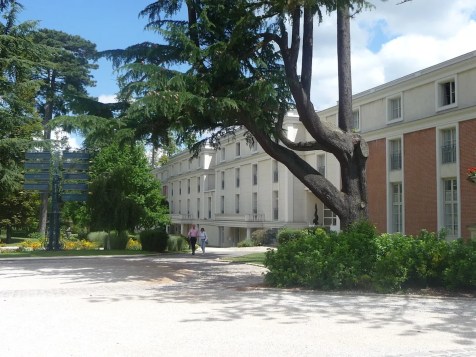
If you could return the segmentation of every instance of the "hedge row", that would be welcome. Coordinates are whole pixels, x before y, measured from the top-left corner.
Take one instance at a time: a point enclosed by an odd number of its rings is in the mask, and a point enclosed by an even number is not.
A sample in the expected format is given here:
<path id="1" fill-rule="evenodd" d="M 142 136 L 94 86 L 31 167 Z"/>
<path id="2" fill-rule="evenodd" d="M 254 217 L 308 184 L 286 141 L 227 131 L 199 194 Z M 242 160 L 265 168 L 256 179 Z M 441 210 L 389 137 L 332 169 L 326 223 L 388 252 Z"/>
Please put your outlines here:
<path id="1" fill-rule="evenodd" d="M 328 232 L 321 229 L 296 231 L 284 230 L 278 236 L 278 249 L 267 252 L 265 263 L 269 270 L 266 276 L 266 281 L 273 286 L 285 287 L 298 286 L 309 288 L 330 290 L 339 289 L 365 289 L 381 292 L 392 292 L 411 287 L 416 288 L 432 287 L 436 288 L 476 290 L 476 241 L 465 242 L 461 240 L 446 241 L 443 234 L 437 234 L 424 231 L 417 237 L 394 234 L 378 234 L 373 226 L 365 221 L 354 225 L 348 230 L 340 233 Z"/>

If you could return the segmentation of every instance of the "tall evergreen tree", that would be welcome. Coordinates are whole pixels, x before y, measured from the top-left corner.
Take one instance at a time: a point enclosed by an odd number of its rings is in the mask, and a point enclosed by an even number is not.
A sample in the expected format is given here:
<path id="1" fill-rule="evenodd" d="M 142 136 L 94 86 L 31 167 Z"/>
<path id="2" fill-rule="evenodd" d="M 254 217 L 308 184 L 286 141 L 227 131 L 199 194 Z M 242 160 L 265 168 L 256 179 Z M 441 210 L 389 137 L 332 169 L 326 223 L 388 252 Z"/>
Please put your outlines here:
<path id="1" fill-rule="evenodd" d="M 34 23 L 28 22 L 20 24 L 16 24 L 16 16 L 21 7 L 16 1 L 1 1 L 0 10 L 2 17 L 0 21 L 0 226 L 7 227 L 7 240 L 10 240 L 11 226 L 19 226 L 27 224 L 36 205 L 35 196 L 30 194 L 21 195 L 24 152 L 32 145 L 32 139 L 40 134 L 41 124 L 35 109 L 35 98 L 40 84 L 31 78 L 35 70 L 35 65 L 41 58 L 42 54 L 40 50 L 31 40 L 31 34 L 34 29 Z"/>
<path id="2" fill-rule="evenodd" d="M 370 5 L 366 0 L 274 1 L 259 2 L 246 0 L 162 0 L 151 3 L 141 14 L 149 17 L 149 28 L 157 30 L 164 38 L 164 44 L 141 43 L 123 50 L 109 51 L 105 53 L 118 66 L 125 65 L 121 85 L 123 98 L 130 100 L 131 105 L 126 116 L 129 121 L 136 123 L 136 132 L 141 137 L 165 139 L 169 129 L 180 133 L 179 138 L 188 138 L 191 134 L 209 132 L 213 133 L 207 141 L 217 146 L 221 137 L 244 125 L 251 135 L 249 139 L 258 141 L 266 153 L 283 164 L 328 207 L 340 217 L 342 228 L 356 220 L 367 217 L 366 161 L 368 150 L 365 140 L 352 130 L 352 117 L 350 57 L 350 15 Z M 337 31 L 338 41 L 337 58 L 339 70 L 339 128 L 332 126 L 318 116 L 310 99 L 314 37 L 314 24 L 321 21 L 325 13 L 337 11 Z M 342 182 L 337 188 L 300 156 L 299 151 L 323 150 L 334 155 L 340 163 Z M 296 108 L 302 123 L 312 138 L 310 142 L 290 142 L 283 133 L 282 121 L 289 108 Z M 171 70 L 178 65 L 182 65 L 183 71 Z M 187 18 L 183 18 L 182 6 L 186 8 Z M 191 148 L 198 149 L 205 140 Z"/>
<path id="3" fill-rule="evenodd" d="M 83 98 L 87 98 L 87 87 L 95 85 L 90 72 L 98 66 L 94 63 L 96 56 L 96 45 L 78 36 L 71 35 L 56 30 L 42 29 L 34 33 L 34 42 L 43 47 L 48 56 L 38 67 L 36 79 L 40 81 L 41 85 L 37 99 L 37 107 L 43 121 L 44 129 L 44 139 L 48 142 L 51 138 L 51 132 L 50 121 L 56 116 L 78 111 L 77 103 Z M 42 201 L 40 217 L 40 232 L 46 232 L 48 194 L 42 194 Z"/>

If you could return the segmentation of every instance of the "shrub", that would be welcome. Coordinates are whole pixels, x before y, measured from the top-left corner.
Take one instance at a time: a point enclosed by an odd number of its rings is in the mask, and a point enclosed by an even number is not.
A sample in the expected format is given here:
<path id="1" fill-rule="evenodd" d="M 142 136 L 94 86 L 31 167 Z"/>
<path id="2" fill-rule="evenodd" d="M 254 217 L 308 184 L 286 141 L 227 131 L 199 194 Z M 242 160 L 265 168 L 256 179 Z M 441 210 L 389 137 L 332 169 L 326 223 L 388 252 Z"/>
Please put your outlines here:
<path id="1" fill-rule="evenodd" d="M 377 238 L 377 258 L 373 282 L 374 288 L 379 292 L 388 292 L 400 290 L 403 284 L 407 281 L 412 264 L 412 260 L 411 256 L 412 248 L 411 241 L 407 237 L 400 234 L 383 234 Z"/>
<path id="2" fill-rule="evenodd" d="M 253 247 L 254 245 L 253 241 L 250 239 L 246 239 L 241 241 L 240 241 L 237 246 L 241 248 L 242 247 Z"/>
<path id="3" fill-rule="evenodd" d="M 284 244 L 277 249 L 266 252 L 265 265 L 269 270 L 265 277 L 265 281 L 273 286 L 284 287 L 301 286 L 313 288 L 321 288 L 326 285 L 323 280 L 323 267 L 325 263 L 322 252 L 322 241 L 329 238 L 324 232 L 324 236 L 317 237 L 314 235 L 306 234 L 300 235 Z"/>
<path id="4" fill-rule="evenodd" d="M 110 248 L 114 250 L 125 250 L 128 242 L 129 241 L 129 237 L 127 231 L 122 231 L 118 232 L 114 231 L 109 233 L 108 237 L 110 245 Z"/>
<path id="5" fill-rule="evenodd" d="M 106 234 L 108 233 L 103 231 L 99 231 L 97 232 L 90 232 L 87 236 L 87 240 L 88 240 L 97 244 L 98 247 L 104 247 L 105 240 L 108 234 Z"/>
<path id="6" fill-rule="evenodd" d="M 87 240 L 65 240 L 63 243 L 63 249 L 68 250 L 94 250 L 99 248 L 95 242 L 91 242 Z"/>
<path id="7" fill-rule="evenodd" d="M 140 241 L 130 236 L 128 242 L 126 246 L 126 250 L 141 250 L 142 248 Z"/>
<path id="8" fill-rule="evenodd" d="M 169 236 L 163 229 L 157 229 L 153 230 L 145 230 L 140 233 L 140 241 L 142 246 L 142 250 L 146 251 L 159 252 L 164 252 L 167 248 Z"/>
<path id="9" fill-rule="evenodd" d="M 46 237 L 42 233 L 38 232 L 33 232 L 31 233 L 27 236 L 31 239 L 41 240 L 45 240 Z"/>
<path id="10" fill-rule="evenodd" d="M 172 252 L 178 252 L 183 251 L 187 248 L 188 248 L 189 244 L 186 238 L 186 237 L 179 235 L 175 235 L 169 237 L 167 245 L 167 251 Z"/>
<path id="11" fill-rule="evenodd" d="M 443 273 L 443 278 L 445 286 L 449 289 L 468 289 L 472 290 L 476 289 L 476 241 L 465 242 L 462 240 L 457 240 L 449 243 L 448 263 Z"/>
<path id="12" fill-rule="evenodd" d="M 252 239 L 254 245 L 257 246 L 262 246 L 271 245 L 275 244 L 276 241 L 277 231 L 276 229 L 259 229 L 254 231 L 253 231 L 251 235 L 251 241 Z"/>
<path id="13" fill-rule="evenodd" d="M 441 287 L 443 284 L 443 272 L 449 262 L 447 258 L 449 250 L 448 242 L 444 240 L 444 233 L 437 234 L 422 230 L 418 236 L 414 238 L 410 236 L 408 238 L 411 242 L 411 249 L 410 253 L 412 265 L 409 268 L 408 285 L 418 287 Z"/>
<path id="14" fill-rule="evenodd" d="M 289 229 L 287 228 L 280 231 L 279 231 L 277 240 L 279 245 L 285 244 L 286 243 L 293 239 L 296 239 L 308 234 L 308 232 L 301 230 L 293 229 Z"/>
<path id="15" fill-rule="evenodd" d="M 44 249 L 45 242 L 44 238 L 43 240 L 39 239 L 28 239 L 26 240 L 25 240 L 19 244 L 19 250 L 22 251 L 42 250 Z"/>

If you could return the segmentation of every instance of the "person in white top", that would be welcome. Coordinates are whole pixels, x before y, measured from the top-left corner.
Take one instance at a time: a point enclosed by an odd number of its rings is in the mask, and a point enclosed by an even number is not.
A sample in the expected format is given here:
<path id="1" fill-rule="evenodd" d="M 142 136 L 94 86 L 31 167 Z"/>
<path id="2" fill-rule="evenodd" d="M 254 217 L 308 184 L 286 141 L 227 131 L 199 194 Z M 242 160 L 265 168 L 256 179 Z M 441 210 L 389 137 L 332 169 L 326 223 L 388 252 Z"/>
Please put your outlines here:
<path id="1" fill-rule="evenodd" d="M 199 241 L 200 246 L 202 250 L 202 253 L 205 253 L 205 249 L 206 245 L 208 242 L 208 238 L 204 228 L 202 227 L 200 230 L 198 235 Z"/>

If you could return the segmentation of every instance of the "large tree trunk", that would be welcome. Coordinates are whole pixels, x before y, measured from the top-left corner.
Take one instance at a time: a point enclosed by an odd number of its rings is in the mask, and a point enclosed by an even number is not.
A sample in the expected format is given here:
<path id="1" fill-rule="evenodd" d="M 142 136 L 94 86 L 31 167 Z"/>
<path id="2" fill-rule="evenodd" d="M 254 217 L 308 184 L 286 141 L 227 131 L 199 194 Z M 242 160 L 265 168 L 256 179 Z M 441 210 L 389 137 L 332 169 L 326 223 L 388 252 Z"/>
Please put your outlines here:
<path id="1" fill-rule="evenodd" d="M 363 138 L 359 135 L 355 134 L 353 140 L 353 149 L 349 155 L 345 155 L 339 159 L 341 168 L 342 192 L 346 193 L 347 203 L 347 212 L 343 215 L 339 215 L 342 227 L 347 227 L 353 222 L 360 219 L 364 219 L 368 218 L 367 199 L 366 166 L 366 159 L 368 156 L 368 147 Z M 346 6 L 337 9 L 337 42 L 338 64 L 339 92 L 339 105 L 338 122 L 339 128 L 348 133 L 353 130 L 352 124 L 353 120 L 352 99 L 351 49 L 349 8 Z"/>
<path id="2" fill-rule="evenodd" d="M 364 139 L 357 133 L 352 132 L 352 92 L 350 38 L 350 20 L 348 5 L 337 8 L 338 24 L 337 28 L 338 50 L 339 90 L 339 114 L 338 121 L 340 130 L 334 129 L 319 118 L 310 99 L 310 80 L 312 73 L 312 22 L 304 11 L 303 32 L 303 55 L 301 76 L 297 72 L 297 62 L 300 43 L 299 31 L 301 15 L 300 9 L 296 9 L 292 14 L 292 21 L 293 25 L 290 46 L 287 33 L 278 40 L 283 58 L 287 81 L 294 99 L 301 122 L 309 133 L 315 139 L 315 143 L 294 143 L 287 141 L 283 136 L 279 137 L 286 147 L 277 143 L 271 139 L 251 122 L 245 122 L 246 126 L 269 155 L 282 163 L 319 199 L 340 218 L 341 228 L 345 229 L 356 220 L 368 218 L 367 205 L 366 160 L 368 156 L 368 147 Z M 340 164 L 342 181 L 340 189 L 336 187 L 316 170 L 298 155 L 295 151 L 308 151 L 310 146 L 315 150 L 323 150 L 334 155 Z"/>
<path id="3" fill-rule="evenodd" d="M 7 225 L 6 230 L 6 244 L 8 244 L 12 242 L 12 229 L 11 225 Z"/>

